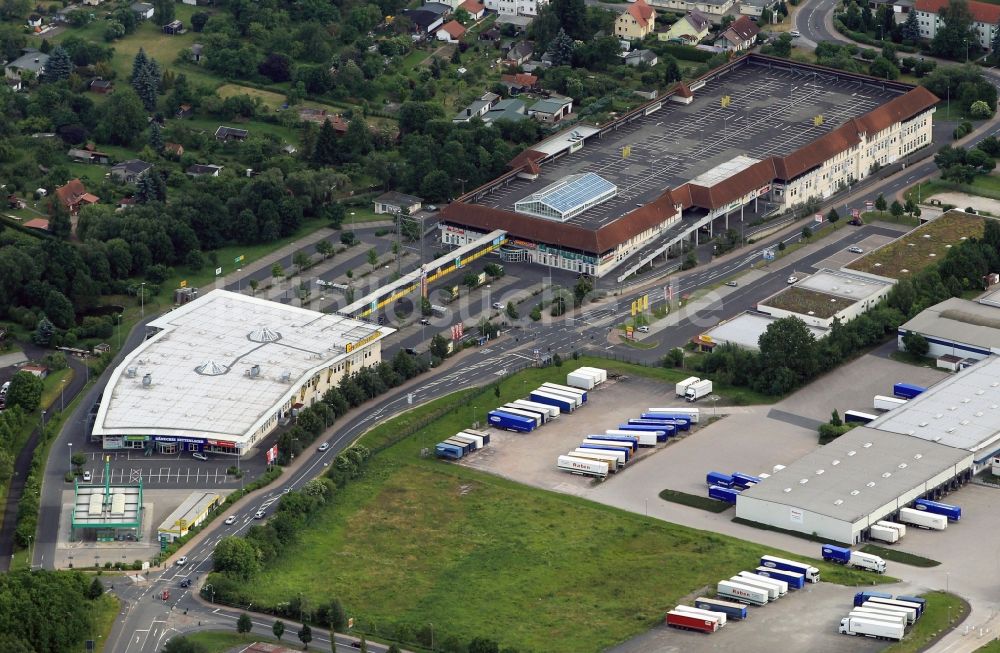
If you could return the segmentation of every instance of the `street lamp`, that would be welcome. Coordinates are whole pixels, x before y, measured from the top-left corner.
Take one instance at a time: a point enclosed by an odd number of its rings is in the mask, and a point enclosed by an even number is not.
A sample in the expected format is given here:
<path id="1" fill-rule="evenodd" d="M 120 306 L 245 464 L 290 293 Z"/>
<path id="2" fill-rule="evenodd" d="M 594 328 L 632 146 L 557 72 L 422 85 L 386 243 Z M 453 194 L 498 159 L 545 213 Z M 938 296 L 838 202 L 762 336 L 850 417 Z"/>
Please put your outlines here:
<path id="1" fill-rule="evenodd" d="M 144 317 L 144 286 L 147 284 L 144 282 L 140 282 L 140 291 L 141 313 L 141 317 Z"/>
<path id="2" fill-rule="evenodd" d="M 117 321 L 117 347 L 120 351 L 121 348 L 120 329 L 120 324 L 122 315 L 120 313 L 116 315 Z"/>
<path id="3" fill-rule="evenodd" d="M 60 384 L 60 412 L 64 412 L 64 391 L 66 380 L 66 378 L 63 378 Z"/>
<path id="4" fill-rule="evenodd" d="M 71 461 L 70 472 L 73 472 L 72 450 L 73 443 L 71 442 L 69 443 L 68 443 L 70 454 L 70 463 Z"/>

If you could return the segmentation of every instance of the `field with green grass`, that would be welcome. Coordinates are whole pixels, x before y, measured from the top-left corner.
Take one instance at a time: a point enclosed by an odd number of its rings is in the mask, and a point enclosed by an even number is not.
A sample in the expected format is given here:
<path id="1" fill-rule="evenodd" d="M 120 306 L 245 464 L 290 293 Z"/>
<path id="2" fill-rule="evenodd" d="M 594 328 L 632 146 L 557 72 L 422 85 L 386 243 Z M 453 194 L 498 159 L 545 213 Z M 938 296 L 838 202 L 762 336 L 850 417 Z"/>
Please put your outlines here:
<path id="1" fill-rule="evenodd" d="M 1000 639 L 997 639 L 977 649 L 975 653 L 1000 653 Z"/>
<path id="2" fill-rule="evenodd" d="M 234 631 L 202 631 L 188 634 L 183 638 L 198 646 L 206 653 L 225 653 L 231 650 L 241 650 L 254 642 L 264 642 L 272 644 L 282 644 L 295 648 L 302 646 L 294 632 L 286 626 L 286 631 L 281 642 L 269 634 L 258 633 L 254 631 L 247 635 L 242 635 Z M 314 645 L 314 649 L 318 648 Z"/>
<path id="3" fill-rule="evenodd" d="M 93 602 L 92 614 L 94 621 L 95 640 L 98 653 L 105 651 L 109 635 L 119 612 L 119 601 L 114 595 L 105 593 L 101 598 Z M 78 650 L 82 653 L 87 649 L 82 643 Z M 109 649 L 107 653 L 112 653 Z"/>
<path id="4" fill-rule="evenodd" d="M 898 550 L 869 544 L 862 547 L 862 551 L 876 555 L 888 560 L 919 567 L 932 567 L 940 565 L 939 561 Z"/>
<path id="5" fill-rule="evenodd" d="M 361 629 L 391 637 L 399 624 L 415 629 L 432 620 L 437 633 L 467 641 L 476 636 L 491 637 L 506 646 L 551 653 L 596 651 L 629 638 L 659 622 L 664 611 L 681 598 L 745 567 L 765 551 L 756 544 L 658 521 L 574 497 L 540 490 L 464 467 L 421 457 L 421 451 L 479 418 L 489 408 L 524 394 L 524 389 L 546 380 L 560 380 L 577 365 L 598 365 L 617 372 L 658 377 L 671 370 L 650 369 L 583 358 L 560 367 L 527 370 L 502 381 L 499 399 L 491 388 L 467 390 L 429 403 L 374 428 L 360 442 L 378 450 L 417 428 L 412 435 L 374 455 L 365 477 L 341 490 L 327 508 L 316 515 L 297 543 L 253 582 L 254 605 L 274 606 L 299 594 L 312 606 L 338 596 Z M 850 584 L 867 580 L 865 574 L 838 566 L 819 565 L 828 580 Z M 628 574 L 608 573 L 615 568 L 628 568 Z M 588 619 L 580 620 L 581 608 L 589 611 Z M 443 416 L 427 424 L 429 416 Z"/>
<path id="6" fill-rule="evenodd" d="M 928 602 L 922 618 L 918 619 L 903 640 L 883 649 L 881 653 L 917 653 L 926 649 L 950 629 L 958 625 L 968 613 L 969 607 L 965 601 L 956 595 L 944 592 L 937 591 L 920 595 Z"/>

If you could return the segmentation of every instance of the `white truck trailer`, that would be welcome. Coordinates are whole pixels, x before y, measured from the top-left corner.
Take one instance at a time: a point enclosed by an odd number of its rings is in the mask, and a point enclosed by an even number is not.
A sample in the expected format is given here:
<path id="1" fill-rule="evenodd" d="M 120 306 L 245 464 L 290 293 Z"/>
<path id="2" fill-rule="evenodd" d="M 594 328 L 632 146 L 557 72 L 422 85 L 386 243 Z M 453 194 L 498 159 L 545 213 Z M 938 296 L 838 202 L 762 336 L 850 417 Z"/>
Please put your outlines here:
<path id="1" fill-rule="evenodd" d="M 707 396 L 713 392 L 713 384 L 711 380 L 705 379 L 692 384 L 687 387 L 685 394 L 686 401 L 693 402 Z"/>
<path id="2" fill-rule="evenodd" d="M 899 536 L 899 539 L 902 539 L 906 534 L 906 527 L 904 524 L 888 521 L 882 520 L 884 521 L 878 521 L 876 525 L 886 528 L 892 528 L 896 530 Z"/>
<path id="3" fill-rule="evenodd" d="M 887 543 L 896 543 L 899 539 L 899 532 L 894 528 L 873 524 L 869 530 L 871 539 Z"/>
<path id="4" fill-rule="evenodd" d="M 788 592 L 788 583 L 785 581 L 778 578 L 761 576 L 762 575 L 747 571 L 741 571 L 738 575 L 743 578 L 751 581 L 773 586 L 779 591 L 779 596 L 785 596 Z"/>
<path id="5" fill-rule="evenodd" d="M 882 621 L 852 617 L 848 616 L 841 620 L 839 631 L 842 634 L 846 634 L 856 636 L 865 636 L 880 639 L 896 640 L 897 641 L 903 639 L 904 629 L 902 625 Z"/>
<path id="6" fill-rule="evenodd" d="M 764 589 L 749 586 L 742 583 L 730 580 L 722 580 L 717 585 L 717 592 L 718 596 L 724 599 L 730 599 L 738 602 L 761 606 L 767 604 L 770 600 L 768 591 Z"/>
<path id="7" fill-rule="evenodd" d="M 857 616 L 862 618 L 866 618 L 892 622 L 901 624 L 905 627 L 908 623 L 904 614 L 885 611 L 870 608 L 856 607 L 849 614 L 849 616 Z"/>
<path id="8" fill-rule="evenodd" d="M 684 605 L 678 605 L 672 611 L 690 614 L 708 619 L 714 619 L 717 621 L 720 628 L 726 626 L 727 622 L 727 617 L 724 613 L 706 610 Z"/>
<path id="9" fill-rule="evenodd" d="M 560 455 L 557 460 L 557 465 L 560 470 L 566 471 L 574 474 L 597 477 L 602 479 L 607 477 L 609 469 L 609 465 L 605 462 L 598 461 L 570 456 L 566 456 Z"/>
<path id="10" fill-rule="evenodd" d="M 767 593 L 769 601 L 774 601 L 778 599 L 780 595 L 780 592 L 777 586 L 756 581 L 752 579 L 748 579 L 738 575 L 730 577 L 729 581 L 739 583 L 747 586 L 756 588 Z"/>
<path id="11" fill-rule="evenodd" d="M 944 515 L 940 515 L 917 510 L 909 508 L 901 508 L 898 521 L 921 528 L 933 530 L 943 530 L 947 528 L 948 520 Z"/>
<path id="12" fill-rule="evenodd" d="M 675 394 L 679 397 L 686 397 L 687 387 L 702 380 L 698 377 L 689 377 L 675 384 Z M 650 412 L 656 412 L 655 410 Z"/>

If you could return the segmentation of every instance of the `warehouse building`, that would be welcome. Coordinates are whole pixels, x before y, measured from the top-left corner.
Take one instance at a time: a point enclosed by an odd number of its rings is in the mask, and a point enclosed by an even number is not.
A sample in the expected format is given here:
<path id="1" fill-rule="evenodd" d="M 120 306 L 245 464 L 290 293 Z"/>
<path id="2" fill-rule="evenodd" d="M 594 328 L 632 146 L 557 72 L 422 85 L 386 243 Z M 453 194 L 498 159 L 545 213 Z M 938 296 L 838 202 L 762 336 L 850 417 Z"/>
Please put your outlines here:
<path id="1" fill-rule="evenodd" d="M 757 310 L 777 318 L 796 317 L 804 321 L 807 325 L 829 329 L 835 320 L 847 322 L 868 310 L 884 298 L 894 286 L 892 280 L 878 278 L 873 275 L 864 275 L 827 269 L 822 269 L 757 304 Z"/>
<path id="2" fill-rule="evenodd" d="M 747 311 L 727 320 L 724 320 L 704 333 L 693 339 L 692 343 L 702 351 L 711 351 L 717 346 L 723 344 L 733 344 L 752 351 L 759 351 L 759 338 L 766 332 L 767 328 L 779 318 L 758 312 Z M 824 337 L 829 331 L 825 329 L 807 324 L 807 329 L 817 339 Z"/>
<path id="3" fill-rule="evenodd" d="M 938 498 L 988 467 L 1000 451 L 1000 357 L 992 356 L 945 379 L 899 407 L 821 447 L 740 494 L 737 499 L 736 514 L 743 519 L 852 544 L 867 539 L 867 529 L 880 519 L 890 519 L 917 498 Z"/>
<path id="4" fill-rule="evenodd" d="M 929 344 L 929 356 L 937 357 L 947 355 L 968 359 L 980 360 L 994 354 L 1000 354 L 1000 307 L 995 305 L 994 293 L 976 302 L 956 297 L 950 298 L 926 309 L 899 327 L 897 339 L 899 349 L 904 351 L 903 337 L 910 332 L 922 335 Z"/>
<path id="5" fill-rule="evenodd" d="M 578 124 L 530 147 L 511 160 L 509 172 L 459 198 L 443 209 L 440 224 L 442 243 L 460 246 L 493 230 L 504 230 L 511 237 L 501 256 L 510 261 L 527 261 L 602 278 L 615 270 L 619 281 L 657 257 L 675 255 L 685 242 L 699 240 L 699 230 L 737 229 L 815 199 L 822 199 L 931 143 L 933 111 L 938 99 L 925 88 L 749 53 L 616 119 L 599 126 Z"/>
<path id="6" fill-rule="evenodd" d="M 104 449 L 148 449 L 158 453 L 207 452 L 244 456 L 279 425 L 292 417 L 296 409 L 315 403 L 347 373 L 381 362 L 381 339 L 395 330 L 339 315 L 331 315 L 222 290 L 214 290 L 148 323 L 146 340 L 129 354 L 112 373 L 95 418 L 92 435 L 102 440 Z"/>

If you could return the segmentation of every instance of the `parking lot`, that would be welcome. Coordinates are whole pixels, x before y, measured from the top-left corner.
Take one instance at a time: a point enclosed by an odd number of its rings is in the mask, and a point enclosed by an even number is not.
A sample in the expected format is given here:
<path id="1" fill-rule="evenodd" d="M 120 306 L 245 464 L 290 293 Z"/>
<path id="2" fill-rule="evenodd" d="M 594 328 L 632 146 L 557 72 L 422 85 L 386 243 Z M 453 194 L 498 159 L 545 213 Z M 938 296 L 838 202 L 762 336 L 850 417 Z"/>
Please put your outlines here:
<path id="1" fill-rule="evenodd" d="M 720 630 L 710 635 L 671 628 L 661 625 L 625 643 L 611 649 L 609 653 L 696 653 L 740 651 L 746 653 L 761 653 L 767 651 L 842 653 L 868 653 L 884 649 L 890 643 L 862 637 L 852 637 L 838 634 L 839 621 L 849 612 L 855 589 L 827 583 L 814 584 L 808 584 L 801 590 L 793 592 L 766 606 L 748 606 L 748 619 L 742 622 L 731 620 Z"/>
<path id="2" fill-rule="evenodd" d="M 147 486 L 207 487 L 214 486 L 232 487 L 239 485 L 239 479 L 227 474 L 227 469 L 237 464 L 235 458 L 210 456 L 208 461 L 200 461 L 192 458 L 190 454 L 144 456 L 141 451 L 123 452 L 112 452 L 93 451 L 87 452 L 88 462 L 81 468 L 85 472 L 90 472 L 93 484 L 102 484 L 105 480 L 105 457 L 111 457 L 110 480 L 112 484 L 143 482 Z"/>
<path id="3" fill-rule="evenodd" d="M 893 240 L 893 237 L 884 235 L 873 234 L 858 242 L 857 246 L 864 250 L 863 253 L 856 253 L 848 251 L 848 246 L 846 245 L 839 251 L 831 256 L 816 263 L 815 266 L 819 270 L 825 268 L 837 270 L 849 264 L 855 260 L 862 257 L 867 253 Z"/>

